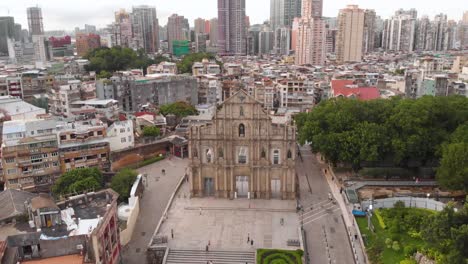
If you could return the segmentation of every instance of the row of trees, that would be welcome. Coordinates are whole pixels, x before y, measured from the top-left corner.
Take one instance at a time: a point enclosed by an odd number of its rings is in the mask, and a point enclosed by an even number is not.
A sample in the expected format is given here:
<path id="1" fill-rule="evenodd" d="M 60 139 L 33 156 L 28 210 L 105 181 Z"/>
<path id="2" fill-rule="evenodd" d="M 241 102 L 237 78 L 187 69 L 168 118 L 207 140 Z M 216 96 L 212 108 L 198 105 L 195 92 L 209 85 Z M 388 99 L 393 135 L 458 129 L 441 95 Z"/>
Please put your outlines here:
<path id="1" fill-rule="evenodd" d="M 97 168 L 76 168 L 65 173 L 57 180 L 52 188 L 52 193 L 56 196 L 62 196 L 80 194 L 85 192 L 96 191 L 104 188 L 104 182 L 102 172 Z M 126 201 L 129 197 L 129 193 L 132 185 L 136 179 L 138 173 L 131 169 L 123 169 L 114 176 L 111 181 L 110 187 L 119 194 L 119 201 Z"/>
<path id="2" fill-rule="evenodd" d="M 195 107 L 186 102 L 181 101 L 173 103 L 160 106 L 160 113 L 165 116 L 169 114 L 173 114 L 174 115 L 178 118 L 180 118 L 191 115 L 195 115 L 199 114 Z"/>
<path id="3" fill-rule="evenodd" d="M 460 96 L 440 97 L 427 96 L 415 100 L 398 98 L 383 100 L 360 101 L 349 99 L 332 99 L 321 103 L 309 113 L 300 114 L 295 118 L 299 132 L 299 139 L 303 144 L 306 140 L 311 143 L 312 151 L 321 153 L 329 162 L 335 165 L 339 163 L 349 164 L 357 172 L 366 161 L 376 164 L 391 163 L 395 166 L 402 167 L 437 166 L 442 158 L 441 166 L 437 172 L 443 184 L 445 178 L 452 179 L 446 187 L 468 190 L 467 155 L 468 157 L 466 133 L 468 124 L 468 98 Z M 458 177 L 452 177 L 456 171 Z"/>
<path id="4" fill-rule="evenodd" d="M 88 71 L 96 71 L 98 78 L 107 78 L 111 77 L 113 72 L 122 70 L 133 69 L 142 69 L 146 75 L 146 68 L 153 64 L 158 64 L 164 61 L 172 61 L 168 58 L 160 55 L 158 55 L 153 59 L 147 56 L 147 54 L 142 49 L 135 51 L 129 48 L 125 48 L 117 46 L 111 48 L 103 47 L 91 50 L 84 58 L 88 59 L 90 63 L 84 67 Z M 192 67 L 194 62 L 201 61 L 204 59 L 215 60 L 215 55 L 210 53 L 192 53 L 183 57 L 183 59 L 177 63 L 177 66 L 179 73 L 192 73 Z"/>

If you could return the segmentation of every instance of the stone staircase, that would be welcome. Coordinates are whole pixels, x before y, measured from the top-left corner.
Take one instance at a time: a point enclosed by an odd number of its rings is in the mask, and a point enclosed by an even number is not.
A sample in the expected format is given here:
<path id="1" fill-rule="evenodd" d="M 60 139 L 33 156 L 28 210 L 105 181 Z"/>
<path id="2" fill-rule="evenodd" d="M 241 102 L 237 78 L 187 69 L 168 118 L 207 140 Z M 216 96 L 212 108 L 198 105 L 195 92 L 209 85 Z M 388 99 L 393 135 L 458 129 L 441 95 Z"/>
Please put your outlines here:
<path id="1" fill-rule="evenodd" d="M 255 251 L 226 251 L 216 250 L 207 252 L 202 250 L 182 250 L 170 249 L 167 259 L 165 263 L 168 264 L 205 264 L 209 261 L 212 261 L 213 264 L 255 264 Z"/>

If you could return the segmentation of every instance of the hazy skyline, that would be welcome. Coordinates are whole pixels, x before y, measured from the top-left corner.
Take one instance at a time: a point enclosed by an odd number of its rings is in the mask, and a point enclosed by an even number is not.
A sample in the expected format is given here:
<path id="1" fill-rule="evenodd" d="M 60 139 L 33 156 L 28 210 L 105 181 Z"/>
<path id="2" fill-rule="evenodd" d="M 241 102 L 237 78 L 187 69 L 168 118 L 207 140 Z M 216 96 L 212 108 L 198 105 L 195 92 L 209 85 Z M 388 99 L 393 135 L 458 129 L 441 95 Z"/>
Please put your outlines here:
<path id="1" fill-rule="evenodd" d="M 28 28 L 26 12 L 26 8 L 37 5 L 42 8 L 44 29 L 48 31 L 53 30 L 72 30 L 76 27 L 84 28 L 84 24 L 96 25 L 99 29 L 114 21 L 114 12 L 122 8 L 130 12 L 132 6 L 145 4 L 156 7 L 159 24 L 163 26 L 167 23 L 167 17 L 175 13 L 182 15 L 189 19 L 190 25 L 193 26 L 193 19 L 200 17 L 206 19 L 217 17 L 217 0 L 155 0 L 151 1 L 143 0 L 130 1 L 120 0 L 79 0 L 75 2 L 69 0 L 65 1 L 51 0 L 20 0 L 15 2 L 5 2 L 0 5 L 0 16 L 4 16 L 8 13 L 15 18 L 15 23 L 20 23 L 23 28 Z M 381 18 L 388 18 L 399 8 L 407 9 L 414 8 L 418 9 L 418 16 L 427 15 L 432 18 L 439 13 L 446 13 L 449 19 L 460 20 L 464 10 L 459 7 L 461 0 L 453 0 L 439 1 L 431 0 L 427 1 L 421 0 L 410 1 L 406 0 L 381 1 L 369 0 L 357 0 L 353 1 L 343 0 L 324 0 L 324 17 L 336 17 L 339 10 L 349 4 L 358 4 L 361 8 L 374 9 Z M 257 24 L 269 19 L 270 7 L 270 0 L 246 0 L 246 13 L 250 18 L 251 24 Z"/>

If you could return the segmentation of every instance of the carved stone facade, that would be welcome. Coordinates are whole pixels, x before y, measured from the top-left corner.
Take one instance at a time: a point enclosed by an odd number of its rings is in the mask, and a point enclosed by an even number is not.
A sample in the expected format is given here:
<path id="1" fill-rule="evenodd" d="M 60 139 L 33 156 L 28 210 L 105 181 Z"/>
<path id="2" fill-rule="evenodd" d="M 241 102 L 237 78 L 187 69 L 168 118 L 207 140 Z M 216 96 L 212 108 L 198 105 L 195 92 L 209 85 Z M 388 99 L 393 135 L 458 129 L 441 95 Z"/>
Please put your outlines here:
<path id="1" fill-rule="evenodd" d="M 190 127 L 189 136 L 189 150 L 191 162 L 190 184 L 191 196 L 196 197 L 204 197 L 211 196 L 222 198 L 292 199 L 296 199 L 296 178 L 295 174 L 296 142 L 296 127 L 288 124 L 274 124 L 259 102 L 247 94 L 244 90 L 240 90 L 221 105 L 217 111 L 211 124 Z"/>

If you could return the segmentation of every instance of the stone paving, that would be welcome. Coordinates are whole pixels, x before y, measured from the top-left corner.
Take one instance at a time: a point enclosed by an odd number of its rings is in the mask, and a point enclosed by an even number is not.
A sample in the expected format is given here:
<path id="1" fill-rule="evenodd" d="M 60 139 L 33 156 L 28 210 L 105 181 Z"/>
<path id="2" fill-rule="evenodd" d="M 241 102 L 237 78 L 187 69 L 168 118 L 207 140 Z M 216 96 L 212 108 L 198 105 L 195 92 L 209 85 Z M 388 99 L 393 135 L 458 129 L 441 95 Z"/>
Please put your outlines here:
<path id="1" fill-rule="evenodd" d="M 298 229 L 299 225 L 299 219 L 295 211 L 296 201 L 234 199 L 236 200 L 208 198 L 188 198 L 189 188 L 188 183 L 184 183 L 176 196 L 167 216 L 159 231 L 157 236 L 167 236 L 169 247 L 173 249 L 190 249 L 205 250 L 206 245 L 210 244 L 210 250 L 251 250 L 257 248 L 271 248 L 294 249 L 298 248 L 287 246 L 287 239 L 299 239 Z M 247 243 L 248 239 L 253 240 L 254 244 Z M 280 224 L 282 218 L 284 220 L 283 225 Z M 174 238 L 170 237 L 173 230 Z"/>
<path id="2" fill-rule="evenodd" d="M 122 253 L 123 263 L 136 263 L 141 264 L 146 263 L 146 248 L 163 213 L 172 194 L 175 190 L 177 184 L 184 175 L 188 164 L 188 159 L 171 158 L 163 160 L 138 169 L 138 173 L 147 174 L 147 180 L 144 179 L 145 191 L 140 202 L 140 211 L 134 231 L 130 243 L 124 247 Z M 166 171 L 165 175 L 161 174 L 162 168 Z"/>

